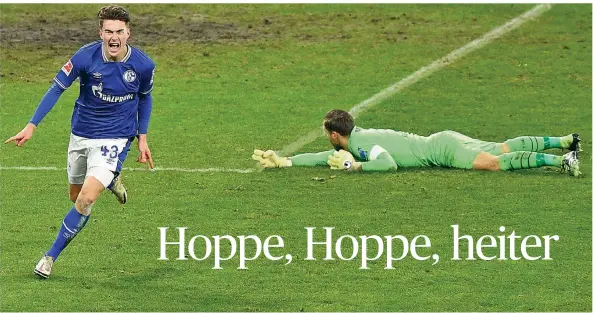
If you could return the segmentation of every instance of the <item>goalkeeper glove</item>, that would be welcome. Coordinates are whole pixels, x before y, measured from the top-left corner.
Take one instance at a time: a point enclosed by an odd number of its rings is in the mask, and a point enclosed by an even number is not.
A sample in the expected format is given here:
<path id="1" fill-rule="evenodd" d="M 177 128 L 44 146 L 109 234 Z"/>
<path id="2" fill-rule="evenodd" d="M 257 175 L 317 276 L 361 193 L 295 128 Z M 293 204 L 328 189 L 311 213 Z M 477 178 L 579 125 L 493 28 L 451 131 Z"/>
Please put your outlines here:
<path id="1" fill-rule="evenodd" d="M 338 170 L 336 169 L 350 170 L 354 164 L 355 160 L 351 153 L 345 150 L 338 150 L 328 157 L 328 164 L 331 169 Z"/>
<path id="2" fill-rule="evenodd" d="M 259 162 L 259 165 L 265 168 L 277 168 L 288 167 L 292 166 L 292 162 L 288 158 L 284 157 L 279 157 L 273 150 L 269 150 L 265 151 L 256 149 L 252 155 L 252 159 Z"/>

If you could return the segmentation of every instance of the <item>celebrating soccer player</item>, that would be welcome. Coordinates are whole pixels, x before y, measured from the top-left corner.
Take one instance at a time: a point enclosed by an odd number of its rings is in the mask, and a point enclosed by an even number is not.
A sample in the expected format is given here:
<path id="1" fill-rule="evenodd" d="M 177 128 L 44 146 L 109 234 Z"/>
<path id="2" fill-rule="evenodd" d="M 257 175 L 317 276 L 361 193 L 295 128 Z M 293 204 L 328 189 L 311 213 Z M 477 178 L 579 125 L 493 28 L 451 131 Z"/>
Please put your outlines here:
<path id="1" fill-rule="evenodd" d="M 68 167 L 69 193 L 74 205 L 66 215 L 54 243 L 35 267 L 34 273 L 43 278 L 49 278 L 54 263 L 62 251 L 85 225 L 89 219 L 91 208 L 105 188 L 113 192 L 121 204 L 127 202 L 127 192 L 120 179 L 120 172 L 134 137 L 138 137 L 139 162 L 148 164 L 150 168 L 154 167 L 147 141 L 147 131 L 152 108 L 152 98 L 153 80 L 155 64 L 143 51 L 127 44 L 130 33 L 128 12 L 120 6 L 110 5 L 101 8 L 98 14 L 100 40 L 84 45 L 70 58 L 57 74 L 26 127 L 14 136 L 8 139 L 5 143 L 14 141 L 17 146 L 23 146 L 32 136 L 39 123 L 53 107 L 61 95 L 78 77 L 80 81 L 80 93 L 75 103 L 71 121 L 71 133 L 68 151 Z"/>
<path id="2" fill-rule="evenodd" d="M 265 168 L 297 166 L 329 166 L 333 169 L 376 171 L 394 170 L 400 167 L 419 167 L 436 166 L 478 170 L 503 171 L 550 166 L 557 167 L 573 176 L 580 176 L 578 155 L 581 139 L 577 133 L 561 137 L 542 137 L 524 136 L 508 140 L 503 143 L 483 142 L 453 131 L 443 131 L 426 137 L 404 132 L 385 129 L 365 129 L 355 126 L 353 118 L 347 111 L 333 110 L 326 114 L 323 122 L 325 134 L 335 149 L 326 152 L 301 154 L 290 157 L 280 157 L 272 150 L 255 150 L 252 158 Z M 566 155 L 560 156 L 539 152 L 551 148 L 559 148 L 571 150 Z"/>

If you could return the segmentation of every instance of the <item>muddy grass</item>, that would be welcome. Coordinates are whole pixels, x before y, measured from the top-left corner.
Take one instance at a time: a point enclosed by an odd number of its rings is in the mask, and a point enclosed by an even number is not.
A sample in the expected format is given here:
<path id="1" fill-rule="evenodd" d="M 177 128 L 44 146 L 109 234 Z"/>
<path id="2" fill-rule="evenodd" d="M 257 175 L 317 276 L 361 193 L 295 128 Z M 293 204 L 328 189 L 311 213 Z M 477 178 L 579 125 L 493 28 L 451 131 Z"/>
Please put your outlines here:
<path id="1" fill-rule="evenodd" d="M 130 43 L 139 46 L 145 46 L 157 43 L 190 41 L 197 43 L 239 43 L 261 39 L 291 38 L 306 42 L 319 42 L 348 40 L 364 33 L 375 32 L 376 39 L 394 42 L 408 39 L 408 32 L 417 27 L 431 22 L 419 16 L 412 17 L 403 13 L 392 14 L 383 12 L 374 14 L 366 12 L 359 15 L 351 13 L 337 12 L 316 15 L 302 14 L 286 18 L 276 14 L 269 16 L 261 14 L 247 23 L 214 20 L 198 13 L 188 11 L 174 14 L 168 12 L 163 14 L 155 13 L 136 15 L 132 21 Z M 98 21 L 93 18 L 79 18 L 69 20 L 51 15 L 47 17 L 36 11 L 36 13 L 19 13 L 17 21 L 12 23 L 0 21 L 0 45 L 12 47 L 22 44 L 44 47 L 58 45 L 79 46 L 98 39 Z M 11 22 L 16 16 L 11 16 Z"/>
<path id="2" fill-rule="evenodd" d="M 156 42 L 168 42 L 191 41 L 202 43 L 218 43 L 244 41 L 273 36 L 273 33 L 251 26 L 243 27 L 233 24 L 212 22 L 197 14 L 181 16 L 168 20 L 166 24 L 161 23 L 150 16 L 137 16 L 131 26 L 132 36 L 129 40 L 131 44 L 144 45 L 152 44 Z M 0 44 L 10 46 L 21 44 L 37 45 L 41 46 L 57 44 L 74 45 L 81 45 L 99 39 L 97 21 L 91 20 L 75 21 L 66 25 L 58 21 L 54 21 L 39 17 L 36 21 L 21 22 L 10 26 L 0 25 Z M 266 25 L 266 20 L 262 18 L 262 26 Z"/>

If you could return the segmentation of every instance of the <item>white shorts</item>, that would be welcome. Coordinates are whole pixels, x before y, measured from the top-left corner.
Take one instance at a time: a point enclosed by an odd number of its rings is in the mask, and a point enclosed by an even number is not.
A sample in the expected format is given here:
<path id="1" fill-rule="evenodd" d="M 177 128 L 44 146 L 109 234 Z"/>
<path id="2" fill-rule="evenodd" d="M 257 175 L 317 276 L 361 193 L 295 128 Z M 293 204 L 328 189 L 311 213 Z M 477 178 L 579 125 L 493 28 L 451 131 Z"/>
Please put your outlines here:
<path id="1" fill-rule="evenodd" d="M 68 179 L 70 184 L 83 184 L 87 176 L 92 176 L 98 179 L 105 187 L 109 186 L 114 177 L 121 169 L 130 147 L 133 138 L 101 139 L 89 139 L 71 134 L 68 150 L 68 163 L 67 167 Z"/>

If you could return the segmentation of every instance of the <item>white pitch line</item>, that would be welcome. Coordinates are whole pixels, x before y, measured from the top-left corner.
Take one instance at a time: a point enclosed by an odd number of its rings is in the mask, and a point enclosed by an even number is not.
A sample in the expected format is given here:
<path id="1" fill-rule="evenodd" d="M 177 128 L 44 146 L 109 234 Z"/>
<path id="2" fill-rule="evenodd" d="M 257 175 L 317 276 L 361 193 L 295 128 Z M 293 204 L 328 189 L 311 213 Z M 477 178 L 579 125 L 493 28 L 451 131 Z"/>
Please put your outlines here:
<path id="1" fill-rule="evenodd" d="M 409 86 L 467 55 L 468 54 L 486 45 L 505 34 L 517 28 L 526 22 L 539 16 L 547 11 L 551 8 L 551 4 L 540 4 L 527 11 L 519 16 L 512 19 L 503 25 L 496 28 L 475 40 L 422 68 L 405 78 L 381 91 L 351 108 L 348 112 L 355 118 L 365 111 L 371 108 L 377 104 L 389 98 Z M 314 130 L 292 143 L 287 145 L 281 150 L 281 154 L 287 156 L 291 155 L 306 145 L 312 142 L 323 134 L 323 126 L 319 129 Z"/>
<path id="2" fill-rule="evenodd" d="M 34 171 L 50 171 L 63 170 L 67 170 L 65 169 L 66 168 L 62 169 L 55 167 L 40 167 L 26 166 L 22 166 L 6 167 L 0 166 L 0 170 L 15 170 Z"/>
<path id="3" fill-rule="evenodd" d="M 202 173 L 214 172 L 231 173 L 239 173 L 243 174 L 252 173 L 258 170 L 254 168 L 239 169 L 225 168 L 179 168 L 175 167 L 171 168 L 161 168 L 157 167 L 153 169 L 141 168 L 123 168 L 122 172 L 123 171 L 134 171 L 157 172 L 186 172 L 193 173 L 197 172 Z M 66 171 L 66 168 L 50 167 L 43 167 L 21 166 L 12 166 L 10 167 L 0 166 L 0 170 L 12 170 L 35 171 Z"/>

